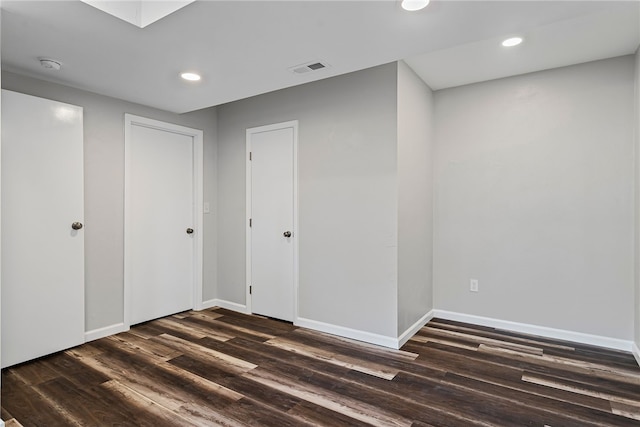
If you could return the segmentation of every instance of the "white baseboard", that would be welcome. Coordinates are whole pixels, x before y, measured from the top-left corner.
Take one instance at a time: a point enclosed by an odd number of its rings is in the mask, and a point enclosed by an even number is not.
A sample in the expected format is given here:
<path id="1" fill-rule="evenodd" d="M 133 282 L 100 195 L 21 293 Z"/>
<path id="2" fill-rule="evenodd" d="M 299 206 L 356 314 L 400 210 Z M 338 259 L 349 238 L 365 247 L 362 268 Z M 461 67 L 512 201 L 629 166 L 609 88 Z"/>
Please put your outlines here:
<path id="1" fill-rule="evenodd" d="M 122 332 L 128 331 L 130 329 L 123 323 L 116 324 L 100 328 L 85 332 L 85 342 L 87 342 L 102 338 Z"/>
<path id="2" fill-rule="evenodd" d="M 398 337 L 397 341 L 397 346 L 398 350 L 401 347 L 414 335 L 425 325 L 434 317 L 434 311 L 433 309 L 427 313 L 411 326 L 402 334 Z"/>
<path id="3" fill-rule="evenodd" d="M 204 301 L 200 304 L 200 308 L 204 310 L 205 309 L 212 308 L 218 306 L 217 303 L 218 300 L 216 299 L 212 299 L 210 300 Z"/>
<path id="4" fill-rule="evenodd" d="M 413 325 L 398 338 L 395 338 L 340 326 L 299 317 L 294 321 L 294 325 L 339 336 L 395 349 L 397 349 L 407 341 L 423 326 L 433 317 L 433 311 L 426 314 Z M 202 309 L 215 307 L 219 307 L 246 314 L 251 314 L 245 305 L 218 299 L 213 299 L 202 302 Z"/>
<path id="5" fill-rule="evenodd" d="M 298 317 L 296 321 L 294 321 L 294 325 L 310 329 L 335 335 L 356 340 L 391 348 L 396 349 L 398 348 L 398 339 L 393 337 L 386 336 L 340 326 Z"/>
<path id="6" fill-rule="evenodd" d="M 204 309 L 215 307 L 219 307 L 227 309 L 245 314 L 252 314 L 248 310 L 246 305 L 236 303 L 224 300 L 218 299 L 211 299 L 203 302 L 201 306 L 203 310 Z"/>
<path id="7" fill-rule="evenodd" d="M 639 348 L 637 343 L 634 342 L 632 346 L 632 352 L 639 366 L 640 366 L 640 348 Z"/>
<path id="8" fill-rule="evenodd" d="M 501 329 L 556 339 L 597 346 L 626 351 L 631 352 L 633 342 L 620 339 L 571 331 L 527 324 L 490 318 L 479 316 L 465 314 L 443 310 L 434 310 L 434 317 Z"/>

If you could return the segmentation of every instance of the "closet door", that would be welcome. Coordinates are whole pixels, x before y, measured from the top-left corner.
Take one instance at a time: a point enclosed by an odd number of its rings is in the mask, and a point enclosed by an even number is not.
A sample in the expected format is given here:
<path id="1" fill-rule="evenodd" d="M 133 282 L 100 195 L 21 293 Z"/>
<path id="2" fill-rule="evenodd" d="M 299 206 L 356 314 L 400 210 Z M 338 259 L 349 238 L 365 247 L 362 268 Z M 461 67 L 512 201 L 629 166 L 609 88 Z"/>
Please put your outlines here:
<path id="1" fill-rule="evenodd" d="M 1 193 L 2 205 L 1 358 L 3 368 L 80 344 L 84 342 L 84 239 L 83 216 L 83 109 L 75 106 L 4 90 L 2 94 L 2 138 Z"/>
<path id="2" fill-rule="evenodd" d="M 148 321 L 197 307 L 201 299 L 201 258 L 202 232 L 201 221 L 202 143 L 203 131 L 127 114 L 125 114 L 125 310 L 129 316 L 129 325 Z"/>
<path id="3" fill-rule="evenodd" d="M 251 225 L 247 234 L 249 255 L 247 259 L 249 264 L 248 273 L 251 289 L 251 312 L 288 321 L 294 321 L 296 309 L 296 252 L 295 207 L 296 203 L 295 150 L 297 134 L 297 121 L 283 123 L 247 129 L 247 147 L 250 153 L 248 188 L 248 202 Z"/>

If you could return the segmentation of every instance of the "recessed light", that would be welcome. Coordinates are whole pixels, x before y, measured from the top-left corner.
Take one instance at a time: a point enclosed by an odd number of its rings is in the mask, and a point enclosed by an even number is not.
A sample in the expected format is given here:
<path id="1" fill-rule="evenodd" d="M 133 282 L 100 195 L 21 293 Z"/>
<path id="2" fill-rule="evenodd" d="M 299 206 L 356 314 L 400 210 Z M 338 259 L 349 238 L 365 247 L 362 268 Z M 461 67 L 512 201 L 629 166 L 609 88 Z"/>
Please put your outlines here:
<path id="1" fill-rule="evenodd" d="M 422 9 L 426 7 L 430 2 L 430 0 L 402 0 L 401 4 L 402 8 L 408 11 L 417 11 Z"/>
<path id="2" fill-rule="evenodd" d="M 523 39 L 520 37 L 513 37 L 507 39 L 502 42 L 502 46 L 507 47 L 511 47 L 516 46 L 522 43 Z"/>
<path id="3" fill-rule="evenodd" d="M 195 73 L 187 72 L 185 72 L 181 74 L 181 76 L 184 80 L 193 81 L 199 81 L 201 78 L 201 76 Z"/>

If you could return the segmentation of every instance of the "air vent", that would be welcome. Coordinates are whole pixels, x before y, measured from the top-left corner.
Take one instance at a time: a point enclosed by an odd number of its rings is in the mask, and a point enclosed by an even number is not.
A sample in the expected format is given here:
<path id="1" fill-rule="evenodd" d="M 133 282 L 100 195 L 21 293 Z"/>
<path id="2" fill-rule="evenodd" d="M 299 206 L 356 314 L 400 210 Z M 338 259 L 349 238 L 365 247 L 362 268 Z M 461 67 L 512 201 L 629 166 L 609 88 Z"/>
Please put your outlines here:
<path id="1" fill-rule="evenodd" d="M 310 72 L 320 70 L 329 67 L 329 65 L 325 63 L 321 62 L 314 61 L 309 63 L 299 65 L 289 68 L 290 71 L 297 74 L 304 74 Z"/>
<path id="2" fill-rule="evenodd" d="M 325 68 L 325 65 L 319 62 L 306 66 L 309 68 L 314 71 L 320 69 Z"/>

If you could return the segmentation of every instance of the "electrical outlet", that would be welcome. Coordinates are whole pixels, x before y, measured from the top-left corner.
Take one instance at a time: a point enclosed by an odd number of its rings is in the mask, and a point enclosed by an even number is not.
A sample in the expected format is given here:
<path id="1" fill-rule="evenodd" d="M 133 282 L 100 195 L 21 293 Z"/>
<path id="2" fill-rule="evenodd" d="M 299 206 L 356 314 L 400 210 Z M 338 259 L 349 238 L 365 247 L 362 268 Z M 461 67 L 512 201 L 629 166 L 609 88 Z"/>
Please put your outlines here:
<path id="1" fill-rule="evenodd" d="M 479 284 L 477 279 L 470 279 L 470 291 L 473 292 L 478 292 L 479 290 Z"/>

